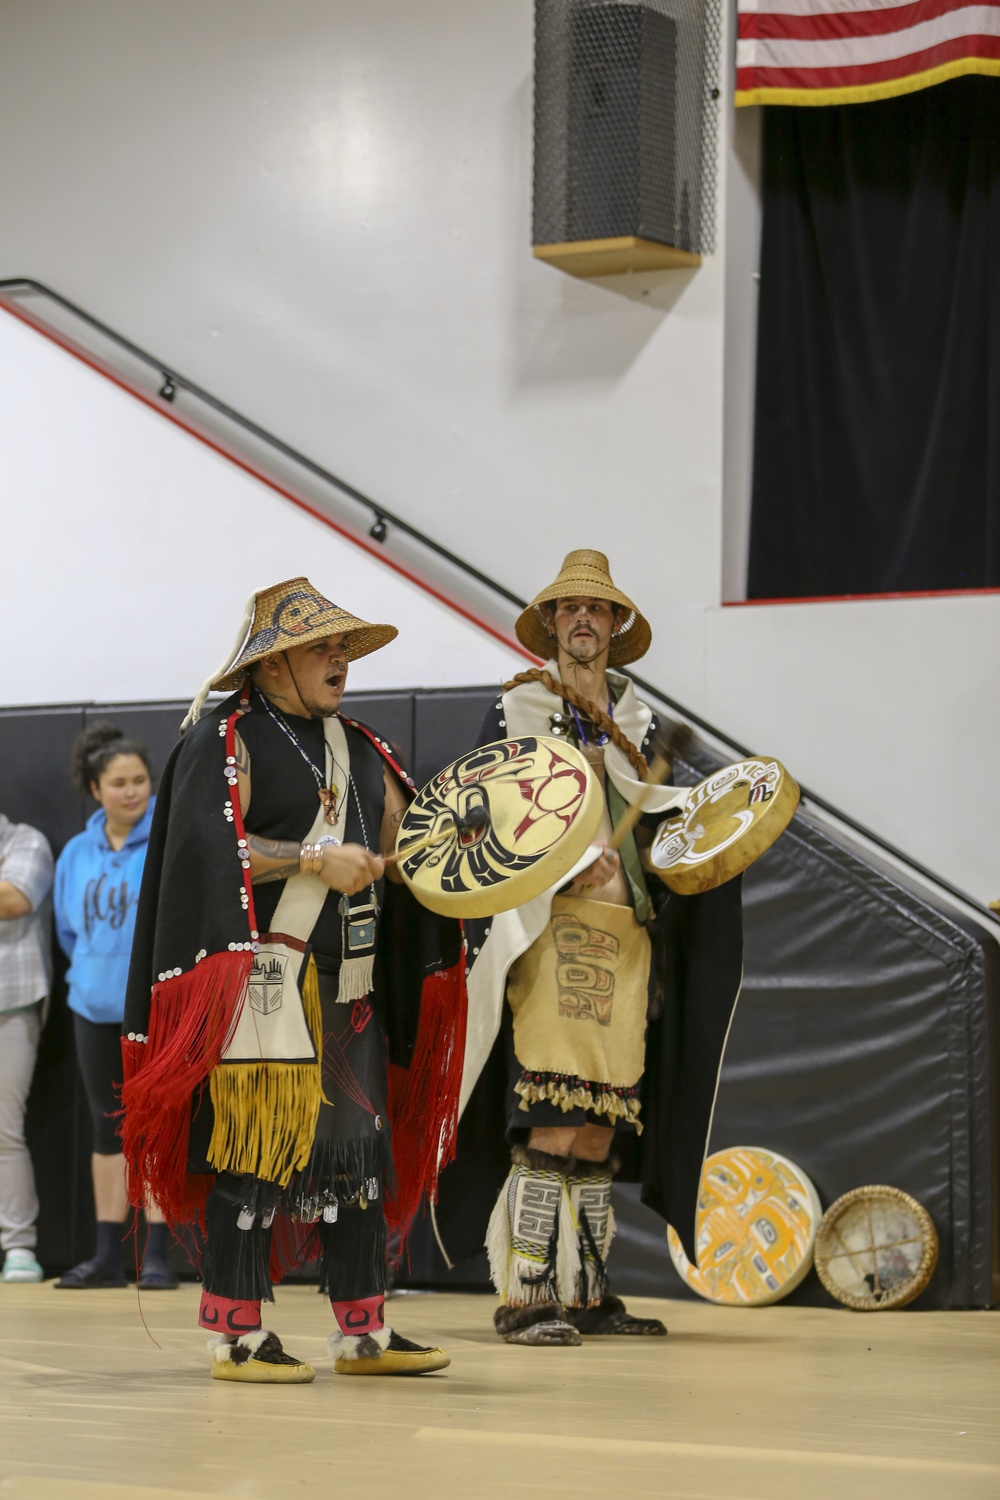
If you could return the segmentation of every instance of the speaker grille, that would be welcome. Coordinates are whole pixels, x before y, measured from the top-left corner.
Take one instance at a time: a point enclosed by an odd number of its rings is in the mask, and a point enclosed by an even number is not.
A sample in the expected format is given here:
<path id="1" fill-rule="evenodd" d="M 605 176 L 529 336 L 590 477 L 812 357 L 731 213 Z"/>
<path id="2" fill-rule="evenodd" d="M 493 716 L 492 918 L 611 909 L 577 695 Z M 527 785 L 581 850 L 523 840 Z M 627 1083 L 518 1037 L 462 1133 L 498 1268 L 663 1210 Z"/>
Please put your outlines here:
<path id="1" fill-rule="evenodd" d="M 714 250 L 719 76 L 722 23 L 721 0 L 536 0 L 535 20 L 534 179 L 533 243 L 537 245 L 637 235 L 698 254 Z"/>

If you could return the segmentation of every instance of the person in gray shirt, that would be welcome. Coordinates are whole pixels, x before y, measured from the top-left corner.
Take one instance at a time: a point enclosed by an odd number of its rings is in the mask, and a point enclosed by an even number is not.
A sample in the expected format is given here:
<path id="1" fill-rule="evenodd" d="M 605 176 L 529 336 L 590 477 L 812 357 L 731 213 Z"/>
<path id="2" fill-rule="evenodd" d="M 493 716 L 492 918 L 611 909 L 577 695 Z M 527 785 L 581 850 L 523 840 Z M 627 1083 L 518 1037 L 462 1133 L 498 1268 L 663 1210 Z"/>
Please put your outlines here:
<path id="1" fill-rule="evenodd" d="M 0 1279 L 4 1282 L 41 1282 L 43 1271 L 36 1258 L 38 1201 L 31 1159 L 24 1138 L 24 1115 L 41 1032 L 43 1004 L 51 983 L 51 911 L 49 897 L 53 881 L 53 859 L 49 843 L 39 831 L 25 824 L 15 824 L 0 813 L 0 1245 L 5 1257 Z"/>

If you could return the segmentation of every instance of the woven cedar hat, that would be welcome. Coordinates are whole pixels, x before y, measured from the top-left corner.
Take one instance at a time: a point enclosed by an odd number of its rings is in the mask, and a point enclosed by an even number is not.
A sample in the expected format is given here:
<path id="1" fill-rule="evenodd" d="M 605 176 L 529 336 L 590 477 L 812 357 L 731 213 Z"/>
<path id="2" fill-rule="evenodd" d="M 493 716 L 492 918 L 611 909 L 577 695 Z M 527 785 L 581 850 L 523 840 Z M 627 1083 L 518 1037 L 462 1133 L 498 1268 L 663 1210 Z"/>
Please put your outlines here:
<path id="1" fill-rule="evenodd" d="M 570 552 L 565 558 L 559 575 L 551 585 L 539 593 L 517 619 L 515 630 L 520 642 L 542 660 L 551 657 L 553 649 L 543 606 L 554 603 L 558 598 L 581 596 L 607 600 L 623 607 L 626 616 L 611 638 L 608 661 L 610 666 L 620 666 L 642 658 L 651 644 L 651 627 L 630 599 L 612 583 L 607 556 L 597 551 L 583 549 Z"/>
<path id="2" fill-rule="evenodd" d="M 246 639 L 235 660 L 210 682 L 212 691 L 229 691 L 240 686 L 248 667 L 265 656 L 343 632 L 345 657 L 350 661 L 364 657 L 392 641 L 399 634 L 395 627 L 383 624 L 369 624 L 329 601 L 303 576 L 257 591 L 252 600 L 252 614 Z"/>

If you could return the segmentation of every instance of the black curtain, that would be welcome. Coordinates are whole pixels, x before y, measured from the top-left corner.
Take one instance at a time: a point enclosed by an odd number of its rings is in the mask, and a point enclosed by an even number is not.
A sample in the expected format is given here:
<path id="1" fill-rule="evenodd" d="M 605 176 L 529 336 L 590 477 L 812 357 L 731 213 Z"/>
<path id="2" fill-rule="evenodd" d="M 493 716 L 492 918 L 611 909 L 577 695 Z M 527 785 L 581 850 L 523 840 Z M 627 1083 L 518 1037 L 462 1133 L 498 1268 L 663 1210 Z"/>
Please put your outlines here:
<path id="1" fill-rule="evenodd" d="M 764 119 L 763 219 L 753 482 L 748 597 L 761 598 L 1000 587 L 1000 79 L 970 76 L 892 100 L 838 107 L 768 107 Z"/>

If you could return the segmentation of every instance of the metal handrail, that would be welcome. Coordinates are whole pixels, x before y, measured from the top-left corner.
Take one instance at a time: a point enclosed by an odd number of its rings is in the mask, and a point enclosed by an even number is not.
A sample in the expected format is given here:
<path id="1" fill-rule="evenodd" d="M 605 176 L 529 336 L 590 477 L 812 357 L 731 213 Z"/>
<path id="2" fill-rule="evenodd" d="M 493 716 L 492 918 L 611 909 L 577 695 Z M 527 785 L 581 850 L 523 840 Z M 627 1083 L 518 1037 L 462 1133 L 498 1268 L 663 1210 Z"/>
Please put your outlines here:
<path id="1" fill-rule="evenodd" d="M 511 604 L 523 609 L 526 602 L 431 537 L 236 410 L 178 371 L 167 362 L 159 359 L 46 285 L 31 278 L 0 279 L 0 294 L 16 295 L 25 290 L 46 297 L 147 367 L 158 372 L 164 383 L 159 394 L 170 403 L 179 389 L 200 401 L 283 456 L 369 510 L 375 522 L 389 524 Z M 375 540 L 384 541 L 385 532 Z"/>
<path id="2" fill-rule="evenodd" d="M 267 446 L 369 511 L 375 522 L 370 535 L 380 542 L 385 540 L 385 524 L 391 525 L 469 578 L 520 611 L 528 602 L 399 516 L 239 412 L 208 391 L 45 284 L 29 277 L 0 279 L 0 296 L 29 292 L 45 297 L 139 362 L 158 373 L 164 383 L 157 394 L 170 403 L 178 389 L 186 392 Z M 862 838 L 942 890 L 998 924 L 1000 915 L 864 826 L 803 785 L 801 791 L 803 799 L 838 820 Z M 752 755 L 750 750 L 646 680 L 629 672 L 634 685 L 744 759 Z"/>

